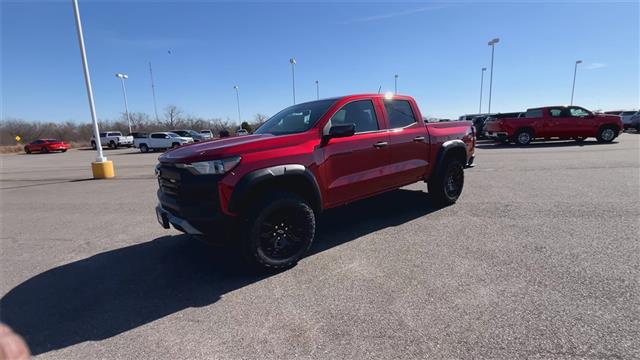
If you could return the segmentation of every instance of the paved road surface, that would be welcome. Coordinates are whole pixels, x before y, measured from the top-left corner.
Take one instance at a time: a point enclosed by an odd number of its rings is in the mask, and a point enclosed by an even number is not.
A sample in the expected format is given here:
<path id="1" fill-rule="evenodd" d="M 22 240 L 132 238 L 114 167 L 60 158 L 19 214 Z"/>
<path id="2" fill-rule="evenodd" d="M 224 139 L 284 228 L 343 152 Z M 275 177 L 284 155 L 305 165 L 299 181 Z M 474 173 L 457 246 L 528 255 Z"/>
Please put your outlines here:
<path id="1" fill-rule="evenodd" d="M 89 181 L 92 151 L 71 151 L 65 154 L 1 156 L 0 193 L 2 232 L 0 259 L 1 318 L 24 336 L 39 359 L 129 358 L 133 359 L 254 358 L 505 358 L 583 358 L 632 359 L 640 356 L 640 134 L 625 134 L 613 144 L 538 143 L 526 148 L 480 143 L 476 167 L 466 172 L 466 187 L 458 204 L 441 210 L 432 209 L 422 183 L 324 214 L 313 253 L 290 270 L 272 276 L 246 274 L 224 250 L 209 247 L 174 231 L 161 230 L 154 216 L 156 183 L 152 172 L 157 154 L 140 154 L 127 150 L 105 151 L 116 164 L 117 180 Z"/>

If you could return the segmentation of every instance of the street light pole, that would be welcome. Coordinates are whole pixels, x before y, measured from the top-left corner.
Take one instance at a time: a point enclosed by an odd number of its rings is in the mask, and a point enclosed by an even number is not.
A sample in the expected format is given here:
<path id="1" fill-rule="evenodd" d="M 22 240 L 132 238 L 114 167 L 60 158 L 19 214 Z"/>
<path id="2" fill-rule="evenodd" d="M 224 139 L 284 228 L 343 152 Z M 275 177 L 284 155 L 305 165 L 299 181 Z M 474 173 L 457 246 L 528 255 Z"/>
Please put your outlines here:
<path id="1" fill-rule="evenodd" d="M 238 117 L 239 127 L 241 124 L 241 116 L 240 109 L 239 92 L 239 86 L 236 85 L 232 88 L 234 88 L 236 92 L 237 104 Z"/>
<path id="2" fill-rule="evenodd" d="M 494 56 L 495 44 L 499 43 L 500 38 L 495 38 L 488 42 L 488 45 L 492 47 L 491 57 L 490 76 L 490 84 L 489 95 L 488 110 L 488 114 L 492 113 L 491 112 L 492 89 L 493 70 L 494 66 Z"/>
<path id="3" fill-rule="evenodd" d="M 119 78 L 120 78 L 122 86 L 125 108 L 125 112 L 127 119 L 128 123 L 129 133 L 130 135 L 132 132 L 132 130 L 130 116 L 128 109 L 128 104 L 126 90 L 125 83 L 124 79 L 128 79 L 128 75 L 126 74 L 118 73 L 114 75 Z"/>
<path id="4" fill-rule="evenodd" d="M 395 74 L 394 77 L 394 92 L 397 96 L 398 91 L 397 88 L 398 78 L 398 74 Z"/>
<path id="5" fill-rule="evenodd" d="M 316 86 L 317 100 L 319 100 L 319 82 L 317 79 L 315 82 Z"/>
<path id="6" fill-rule="evenodd" d="M 289 61 L 292 66 L 292 81 L 293 99 L 293 104 L 296 104 L 295 87 L 295 68 L 296 62 L 295 58 L 291 57 Z"/>
<path id="7" fill-rule="evenodd" d="M 480 92 L 479 111 L 478 113 L 481 114 L 482 112 L 482 105 L 483 87 L 483 82 L 484 74 L 486 70 L 486 66 L 481 69 L 481 81 Z"/>
<path id="8" fill-rule="evenodd" d="M 74 11 L 77 33 L 83 66 L 84 78 L 93 126 L 94 138 L 96 145 L 97 152 L 96 163 L 104 163 L 108 160 L 103 155 L 101 143 L 100 141 L 99 130 L 93 95 L 89 69 L 87 59 L 84 41 L 81 21 L 78 4 L 77 0 L 72 0 Z"/>
<path id="9" fill-rule="evenodd" d="M 572 87 L 571 100 L 570 105 L 573 105 L 574 95 L 575 86 L 577 70 L 577 66 L 582 63 L 582 60 L 578 60 L 575 62 L 574 71 L 573 83 Z"/>

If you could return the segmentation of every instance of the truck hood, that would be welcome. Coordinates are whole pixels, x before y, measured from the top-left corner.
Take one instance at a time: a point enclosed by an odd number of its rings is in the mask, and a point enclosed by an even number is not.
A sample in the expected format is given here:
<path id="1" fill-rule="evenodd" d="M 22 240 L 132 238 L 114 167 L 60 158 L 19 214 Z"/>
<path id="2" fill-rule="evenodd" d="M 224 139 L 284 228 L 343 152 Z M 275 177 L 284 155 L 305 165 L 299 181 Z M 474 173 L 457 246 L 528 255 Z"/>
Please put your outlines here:
<path id="1" fill-rule="evenodd" d="M 159 158 L 160 161 L 177 163 L 212 160 L 228 156 L 240 155 L 250 152 L 283 146 L 282 139 L 287 138 L 287 144 L 294 143 L 299 136 L 290 135 L 286 136 L 275 136 L 271 134 L 254 134 L 256 135 L 239 136 L 213 140 L 209 140 L 177 148 L 162 154 Z"/>

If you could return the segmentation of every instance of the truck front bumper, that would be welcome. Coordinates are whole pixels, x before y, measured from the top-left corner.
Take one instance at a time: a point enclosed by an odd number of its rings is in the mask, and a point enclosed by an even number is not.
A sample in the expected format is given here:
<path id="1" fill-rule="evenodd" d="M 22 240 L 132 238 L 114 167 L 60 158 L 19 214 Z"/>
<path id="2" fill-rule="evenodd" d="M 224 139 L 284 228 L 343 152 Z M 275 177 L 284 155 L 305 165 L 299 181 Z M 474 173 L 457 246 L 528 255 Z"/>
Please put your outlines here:
<path id="1" fill-rule="evenodd" d="M 162 163 L 157 166 L 156 171 L 159 187 L 157 194 L 159 203 L 156 210 L 159 223 L 165 228 L 172 226 L 177 230 L 196 235 L 205 234 L 222 234 L 231 223 L 233 219 L 223 214 L 220 205 L 218 193 L 218 184 L 222 175 L 195 175 L 183 168 L 177 168 L 174 164 Z"/>
<path id="2" fill-rule="evenodd" d="M 180 231 L 193 235 L 202 235 L 202 232 L 196 228 L 186 220 L 176 216 L 169 212 L 163 209 L 161 205 L 157 205 L 155 210 L 158 221 L 163 228 L 168 229 L 173 225 L 173 227 Z"/>

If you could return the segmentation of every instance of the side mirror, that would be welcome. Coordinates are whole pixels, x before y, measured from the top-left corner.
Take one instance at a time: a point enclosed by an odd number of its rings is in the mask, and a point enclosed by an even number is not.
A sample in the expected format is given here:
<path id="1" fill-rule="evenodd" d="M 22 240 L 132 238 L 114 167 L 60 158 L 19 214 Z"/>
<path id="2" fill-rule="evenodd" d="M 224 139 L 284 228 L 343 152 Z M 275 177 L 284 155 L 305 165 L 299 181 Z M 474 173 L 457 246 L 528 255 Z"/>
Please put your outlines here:
<path id="1" fill-rule="evenodd" d="M 329 129 L 329 133 L 323 136 L 323 143 L 326 144 L 332 138 L 336 138 L 349 137 L 355 134 L 355 123 L 348 123 L 346 124 L 334 125 Z"/>

